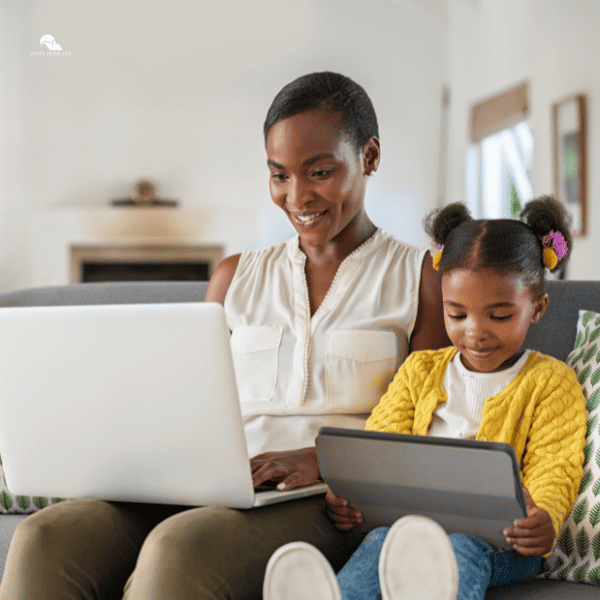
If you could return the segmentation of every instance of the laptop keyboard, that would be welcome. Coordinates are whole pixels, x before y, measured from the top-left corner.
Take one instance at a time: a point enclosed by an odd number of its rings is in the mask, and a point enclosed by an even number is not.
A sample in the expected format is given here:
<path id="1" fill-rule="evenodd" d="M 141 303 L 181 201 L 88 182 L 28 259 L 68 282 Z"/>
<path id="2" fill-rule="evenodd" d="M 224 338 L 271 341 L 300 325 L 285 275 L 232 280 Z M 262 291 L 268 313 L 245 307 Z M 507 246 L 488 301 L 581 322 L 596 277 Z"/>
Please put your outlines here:
<path id="1" fill-rule="evenodd" d="M 280 480 L 268 480 L 263 482 L 254 488 L 255 493 L 265 492 L 270 491 L 275 491 L 277 486 L 280 482 Z M 319 478 L 316 483 L 323 483 L 323 479 Z"/>
<path id="2" fill-rule="evenodd" d="M 255 493 L 265 492 L 270 491 L 275 491 L 276 487 L 280 482 L 275 480 L 268 480 L 263 482 L 254 488 Z"/>

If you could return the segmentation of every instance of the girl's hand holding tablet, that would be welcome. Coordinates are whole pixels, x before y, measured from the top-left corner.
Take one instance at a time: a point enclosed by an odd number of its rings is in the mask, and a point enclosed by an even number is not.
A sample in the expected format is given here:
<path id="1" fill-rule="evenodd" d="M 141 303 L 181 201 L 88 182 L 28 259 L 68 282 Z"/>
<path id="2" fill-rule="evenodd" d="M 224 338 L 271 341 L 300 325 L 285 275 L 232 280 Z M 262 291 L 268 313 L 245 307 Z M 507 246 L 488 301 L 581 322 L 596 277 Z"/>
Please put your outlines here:
<path id="1" fill-rule="evenodd" d="M 325 496 L 328 516 L 333 522 L 336 528 L 341 531 L 347 531 L 353 528 L 363 520 L 362 513 L 357 509 L 351 507 L 345 499 L 335 496 L 330 489 Z"/>
<path id="2" fill-rule="evenodd" d="M 514 550 L 525 556 L 541 557 L 548 553 L 552 548 L 555 534 L 550 514 L 545 510 L 537 506 L 533 500 L 527 488 L 523 487 L 524 491 L 528 516 L 522 519 L 515 521 L 514 527 L 506 528 L 503 532 L 508 543 L 512 544 Z"/>

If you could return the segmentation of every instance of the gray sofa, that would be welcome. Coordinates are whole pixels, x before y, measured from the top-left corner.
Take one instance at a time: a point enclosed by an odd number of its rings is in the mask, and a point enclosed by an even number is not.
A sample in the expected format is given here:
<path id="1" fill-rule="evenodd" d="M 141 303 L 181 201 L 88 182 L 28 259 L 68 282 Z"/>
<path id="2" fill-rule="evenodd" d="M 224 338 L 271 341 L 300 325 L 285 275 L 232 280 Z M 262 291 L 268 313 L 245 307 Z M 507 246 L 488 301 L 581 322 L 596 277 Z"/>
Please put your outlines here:
<path id="1" fill-rule="evenodd" d="M 178 302 L 190 302 L 203 301 L 207 284 L 202 282 L 170 282 L 162 283 L 151 282 L 147 283 L 131 283 L 79 284 L 61 287 L 34 289 L 0 294 L 0 307 L 22 306 L 92 304 Z M 551 281 L 547 285 L 550 301 L 547 312 L 538 324 L 529 330 L 524 346 L 553 356 L 564 361 L 573 346 L 579 309 L 586 309 L 600 312 L 600 282 L 590 281 Z M 538 579 L 531 582 L 490 589 L 485 600 L 515 600 L 519 599 L 536 600 L 600 600 L 600 588 L 590 585 L 542 579 Z M 25 517 L 20 515 L 0 515 L 0 572 L 3 571 L 8 548 L 13 531 Z"/>

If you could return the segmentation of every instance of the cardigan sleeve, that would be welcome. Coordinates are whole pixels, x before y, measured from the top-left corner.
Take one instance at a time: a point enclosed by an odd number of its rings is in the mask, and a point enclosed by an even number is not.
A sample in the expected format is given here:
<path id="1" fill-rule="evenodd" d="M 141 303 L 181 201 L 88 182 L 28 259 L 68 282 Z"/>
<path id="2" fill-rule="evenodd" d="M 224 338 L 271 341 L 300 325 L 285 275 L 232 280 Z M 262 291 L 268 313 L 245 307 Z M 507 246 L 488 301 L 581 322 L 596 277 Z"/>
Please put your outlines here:
<path id="1" fill-rule="evenodd" d="M 366 423 L 366 430 L 382 431 L 397 433 L 412 434 L 414 420 L 416 400 L 419 396 L 420 388 L 411 373 L 421 365 L 419 358 L 420 352 L 413 352 L 401 366 L 387 390 L 373 410 Z"/>
<path id="2" fill-rule="evenodd" d="M 538 387 L 532 392 L 538 394 L 521 468 L 524 486 L 528 488 L 535 503 L 550 514 L 557 536 L 564 520 L 575 500 L 583 472 L 583 465 L 586 424 L 585 399 L 580 385 L 573 370 L 564 363 L 558 362 L 539 374 Z"/>

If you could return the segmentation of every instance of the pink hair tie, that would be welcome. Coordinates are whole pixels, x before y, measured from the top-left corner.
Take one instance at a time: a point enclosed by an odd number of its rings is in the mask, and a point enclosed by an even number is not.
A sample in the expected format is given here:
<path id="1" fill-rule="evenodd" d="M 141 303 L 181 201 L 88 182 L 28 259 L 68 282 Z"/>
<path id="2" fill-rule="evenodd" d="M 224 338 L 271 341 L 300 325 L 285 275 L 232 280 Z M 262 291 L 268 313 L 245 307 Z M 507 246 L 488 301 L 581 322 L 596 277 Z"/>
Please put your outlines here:
<path id="1" fill-rule="evenodd" d="M 545 248 L 553 248 L 557 255 L 559 261 L 568 251 L 566 240 L 560 232 L 556 232 L 552 230 L 551 232 L 542 238 L 542 242 Z"/>

